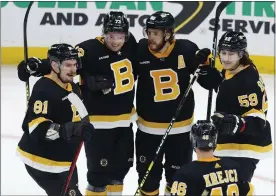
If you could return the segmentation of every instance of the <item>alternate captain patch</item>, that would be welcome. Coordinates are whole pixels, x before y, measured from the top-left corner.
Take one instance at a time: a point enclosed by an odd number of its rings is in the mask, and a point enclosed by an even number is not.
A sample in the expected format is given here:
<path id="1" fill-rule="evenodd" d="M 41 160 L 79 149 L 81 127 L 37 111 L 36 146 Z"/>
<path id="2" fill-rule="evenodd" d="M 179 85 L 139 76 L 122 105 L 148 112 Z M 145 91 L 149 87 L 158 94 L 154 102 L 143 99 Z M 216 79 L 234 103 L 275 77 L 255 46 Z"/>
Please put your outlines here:
<path id="1" fill-rule="evenodd" d="M 186 67 L 185 64 L 185 63 L 183 55 L 178 55 L 178 69 L 181 69 Z"/>

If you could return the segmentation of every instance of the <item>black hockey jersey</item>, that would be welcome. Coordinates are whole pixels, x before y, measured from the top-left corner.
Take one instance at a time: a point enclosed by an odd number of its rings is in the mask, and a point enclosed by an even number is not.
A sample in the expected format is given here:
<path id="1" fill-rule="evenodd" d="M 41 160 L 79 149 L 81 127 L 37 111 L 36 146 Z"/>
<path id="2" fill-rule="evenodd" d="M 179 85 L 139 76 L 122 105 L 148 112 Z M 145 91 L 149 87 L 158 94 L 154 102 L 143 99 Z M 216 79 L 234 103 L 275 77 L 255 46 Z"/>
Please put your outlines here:
<path id="1" fill-rule="evenodd" d="M 84 72 L 92 76 L 104 75 L 114 79 L 116 83 L 111 93 L 105 94 L 101 91 L 90 91 L 85 84 L 86 80 L 81 80 L 82 82 L 81 88 L 84 99 L 84 103 L 88 111 L 90 118 L 90 122 L 93 123 L 94 127 L 98 129 L 109 129 L 117 127 L 128 127 L 132 121 L 137 119 L 137 115 L 134 106 L 135 79 L 132 66 L 135 53 L 136 41 L 132 34 L 119 52 L 113 52 L 104 45 L 104 38 L 100 37 L 82 42 L 76 46 L 81 54 L 82 68 L 80 72 L 81 77 Z"/>
<path id="2" fill-rule="evenodd" d="M 138 121 L 138 126 L 141 131 L 151 134 L 159 135 L 163 135 L 176 111 L 181 99 L 187 88 L 190 80 L 190 74 L 194 72 L 192 64 L 195 56 L 195 54 L 198 49 L 197 45 L 188 40 L 175 40 L 164 53 L 156 53 L 150 50 L 148 47 L 147 39 L 142 39 L 139 43 L 135 68 L 135 70 L 138 75 L 138 79 L 136 97 L 136 107 L 139 118 Z M 169 134 L 176 134 L 190 131 L 191 125 L 193 121 L 194 107 L 194 95 L 192 90 L 191 90 L 178 118 L 176 120 Z"/>
<path id="3" fill-rule="evenodd" d="M 242 181 L 242 171 L 239 170 L 237 163 L 230 159 L 226 158 L 210 158 L 208 159 L 202 159 L 182 166 L 175 174 L 173 180 L 173 184 L 171 188 L 171 195 L 186 196 L 211 196 L 236 195 L 245 196 L 249 195 L 252 196 L 254 192 L 254 187 L 251 183 Z"/>
<path id="4" fill-rule="evenodd" d="M 68 171 L 70 167 L 80 140 L 78 138 L 70 143 L 68 143 L 61 138 L 51 141 L 46 140 L 46 134 L 52 122 L 53 123 L 62 124 L 68 122 L 76 122 L 81 120 L 79 115 L 76 109 L 68 99 L 63 99 L 71 92 L 73 92 L 80 96 L 80 91 L 77 85 L 73 83 L 68 83 L 66 89 L 63 87 L 49 75 L 46 75 L 38 80 L 34 86 L 32 92 L 28 105 L 28 108 L 22 126 L 24 133 L 18 145 L 17 154 L 22 160 L 26 164 L 36 169 L 47 172 L 54 173 L 58 173 Z"/>
<path id="5" fill-rule="evenodd" d="M 219 156 L 246 157 L 260 159 L 267 157 L 272 151 L 272 144 L 270 124 L 266 119 L 266 115 L 268 107 L 266 92 L 264 83 L 253 65 L 246 65 L 243 70 L 232 76 L 228 71 L 222 71 L 223 80 L 219 87 L 216 102 L 216 111 L 241 116 L 245 119 L 245 130 L 241 133 L 232 136 L 219 133 L 217 142 L 218 144 L 215 153 L 218 157 Z"/>

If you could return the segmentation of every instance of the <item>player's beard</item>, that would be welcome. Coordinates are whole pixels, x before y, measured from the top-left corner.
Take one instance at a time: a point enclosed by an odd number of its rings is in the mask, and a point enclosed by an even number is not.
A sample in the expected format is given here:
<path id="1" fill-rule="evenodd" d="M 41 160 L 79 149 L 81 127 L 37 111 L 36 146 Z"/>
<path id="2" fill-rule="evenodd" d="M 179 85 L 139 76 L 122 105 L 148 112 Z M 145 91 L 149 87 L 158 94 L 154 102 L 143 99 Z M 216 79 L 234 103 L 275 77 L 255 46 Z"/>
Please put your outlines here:
<path id="1" fill-rule="evenodd" d="M 159 52 L 164 46 L 166 42 L 165 41 L 164 39 L 161 43 L 157 43 L 153 41 L 148 40 L 148 46 L 151 50 L 155 52 Z"/>

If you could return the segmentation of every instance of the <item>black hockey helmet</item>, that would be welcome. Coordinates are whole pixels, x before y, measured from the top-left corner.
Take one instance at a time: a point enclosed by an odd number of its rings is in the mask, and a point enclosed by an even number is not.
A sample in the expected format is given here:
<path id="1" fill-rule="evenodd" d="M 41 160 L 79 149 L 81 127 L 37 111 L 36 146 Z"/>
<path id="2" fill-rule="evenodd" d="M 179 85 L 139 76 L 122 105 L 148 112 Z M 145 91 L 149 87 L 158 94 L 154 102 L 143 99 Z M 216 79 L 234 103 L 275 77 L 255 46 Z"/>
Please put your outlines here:
<path id="1" fill-rule="evenodd" d="M 126 17 L 123 12 L 117 11 L 111 11 L 104 17 L 103 28 L 103 34 L 105 34 L 109 32 L 124 32 L 127 36 L 129 33 L 129 23 Z"/>
<path id="2" fill-rule="evenodd" d="M 216 148 L 217 142 L 217 131 L 213 123 L 210 122 L 205 120 L 198 120 L 197 123 L 196 123 L 192 126 L 190 134 L 190 138 L 192 142 L 193 148 L 197 148 L 212 149 Z"/>
<path id="3" fill-rule="evenodd" d="M 53 61 L 57 62 L 60 66 L 61 65 L 63 61 L 67 60 L 76 59 L 79 65 L 79 63 L 78 50 L 74 48 L 74 47 L 68 44 L 62 43 L 60 44 L 55 44 L 50 47 L 48 51 L 48 57 L 51 63 L 51 61 Z"/>
<path id="4" fill-rule="evenodd" d="M 245 36 L 242 32 L 228 31 L 225 33 L 224 33 L 219 41 L 218 47 L 218 51 L 224 50 L 235 51 L 245 51 L 247 47 L 247 40 Z"/>
<path id="5" fill-rule="evenodd" d="M 175 20 L 171 13 L 162 11 L 158 11 L 153 14 L 146 20 L 146 24 L 145 28 L 146 32 L 148 28 L 157 29 L 162 29 L 164 30 L 171 29 L 173 30 L 175 26 Z"/>

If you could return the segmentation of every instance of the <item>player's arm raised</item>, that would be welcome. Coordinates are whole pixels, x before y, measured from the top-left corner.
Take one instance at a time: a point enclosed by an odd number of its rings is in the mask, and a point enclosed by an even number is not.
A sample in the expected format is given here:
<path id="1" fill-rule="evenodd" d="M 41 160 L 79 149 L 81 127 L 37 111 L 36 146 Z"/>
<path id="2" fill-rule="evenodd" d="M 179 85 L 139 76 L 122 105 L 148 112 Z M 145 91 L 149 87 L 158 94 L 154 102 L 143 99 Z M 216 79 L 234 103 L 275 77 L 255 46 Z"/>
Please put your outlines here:
<path id="1" fill-rule="evenodd" d="M 263 83 L 261 80 L 255 81 L 250 81 L 246 84 L 240 87 L 240 93 L 237 97 L 237 100 L 240 106 L 243 115 L 239 115 L 220 113 L 219 111 L 212 116 L 213 121 L 217 125 L 225 132 L 232 134 L 241 134 L 258 135 L 263 131 L 266 124 L 267 123 L 266 118 L 266 114 L 268 105 L 267 100 L 265 88 Z"/>
<path id="2" fill-rule="evenodd" d="M 186 65 L 191 75 L 192 74 L 193 74 L 198 67 L 199 65 L 206 64 L 209 56 L 211 52 L 210 53 L 210 49 L 206 48 L 200 49 L 198 47 L 194 42 L 187 40 L 181 40 L 182 42 L 182 47 L 184 59 Z"/>
<path id="3" fill-rule="evenodd" d="M 19 63 L 17 67 L 18 71 L 18 76 L 21 81 L 27 81 L 31 75 L 37 77 L 49 74 L 51 71 L 51 67 L 49 63 L 48 59 L 42 59 L 42 60 L 36 57 L 32 57 L 27 60 L 27 65 L 24 60 Z"/>
<path id="4" fill-rule="evenodd" d="M 215 89 L 213 90 L 217 91 L 219 86 L 221 83 L 223 79 L 223 77 L 221 73 L 215 68 L 212 67 L 208 65 L 202 65 L 204 66 L 200 66 L 200 74 L 198 80 L 197 80 L 200 85 L 204 88 L 208 90 Z"/>
<path id="5" fill-rule="evenodd" d="M 198 67 L 200 66 L 201 71 L 200 72 L 199 77 L 197 81 L 202 87 L 208 90 L 209 90 L 213 89 L 217 91 L 218 88 L 223 79 L 222 75 L 221 74 L 216 68 L 212 68 L 210 65 L 210 57 L 211 53 L 210 49 L 207 48 L 199 49 L 197 45 L 193 42 L 186 40 L 185 40 L 183 45 L 183 49 L 185 58 L 185 62 L 190 73 L 193 74 Z"/>

